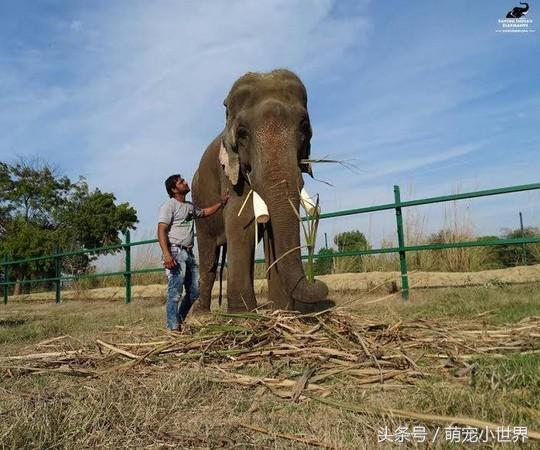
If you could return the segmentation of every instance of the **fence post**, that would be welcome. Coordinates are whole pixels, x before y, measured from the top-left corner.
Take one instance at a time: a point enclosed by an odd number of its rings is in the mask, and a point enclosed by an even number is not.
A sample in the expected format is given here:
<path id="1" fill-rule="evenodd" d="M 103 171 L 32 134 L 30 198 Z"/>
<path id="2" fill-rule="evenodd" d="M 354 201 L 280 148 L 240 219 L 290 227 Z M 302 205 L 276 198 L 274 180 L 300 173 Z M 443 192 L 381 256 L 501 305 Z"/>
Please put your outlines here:
<path id="1" fill-rule="evenodd" d="M 8 304 L 9 284 L 8 286 L 9 280 L 9 272 L 8 257 L 6 254 L 3 259 L 3 267 L 4 283 L 3 290 L 4 304 Z"/>
<path id="2" fill-rule="evenodd" d="M 125 276 L 126 297 L 125 301 L 128 305 L 131 301 L 131 250 L 130 241 L 130 232 L 128 229 L 125 233 L 125 245 L 126 243 L 125 252 L 125 271 L 124 278 Z"/>
<path id="3" fill-rule="evenodd" d="M 55 285 L 55 301 L 57 304 L 61 302 L 61 257 L 57 256 L 61 253 L 60 250 L 59 244 L 56 244 L 55 251 L 55 256 L 54 260 L 55 266 L 55 278 L 56 276 Z"/>
<path id="4" fill-rule="evenodd" d="M 403 250 L 405 246 L 404 233 L 403 228 L 403 224 L 402 211 L 400 206 L 396 206 L 396 216 L 397 228 L 399 252 L 400 265 L 402 284 L 402 296 L 405 301 L 409 298 L 409 288 L 406 257 L 406 252 Z M 401 203 L 400 194 L 400 189 L 398 185 L 394 185 L 394 196 L 396 205 L 399 205 Z"/>
<path id="5" fill-rule="evenodd" d="M 527 244 L 522 244 L 522 263 L 523 265 L 527 265 L 527 258 L 526 251 L 527 253 L 526 245 Z M 520 223 L 521 237 L 522 238 L 524 238 L 524 228 L 523 221 L 522 212 L 519 212 Z"/>

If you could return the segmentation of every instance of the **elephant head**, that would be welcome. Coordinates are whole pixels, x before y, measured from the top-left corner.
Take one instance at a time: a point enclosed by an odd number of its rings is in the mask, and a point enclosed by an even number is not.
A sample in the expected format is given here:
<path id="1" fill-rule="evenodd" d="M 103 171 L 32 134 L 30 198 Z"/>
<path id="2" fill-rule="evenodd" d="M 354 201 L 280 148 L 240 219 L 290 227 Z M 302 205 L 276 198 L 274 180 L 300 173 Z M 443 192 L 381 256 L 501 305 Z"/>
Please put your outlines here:
<path id="1" fill-rule="evenodd" d="M 306 280 L 300 257 L 300 231 L 298 219 L 293 207 L 298 211 L 303 183 L 302 172 L 312 175 L 310 164 L 303 161 L 309 157 L 312 132 L 307 107 L 307 92 L 301 80 L 293 73 L 287 70 L 280 69 L 267 73 L 248 73 L 235 82 L 224 102 L 226 109 L 226 125 L 222 135 L 222 144 L 220 160 L 231 183 L 238 192 L 250 188 L 259 194 L 267 205 L 270 217 L 270 223 L 265 232 L 274 251 L 274 258 L 278 260 L 276 267 L 285 292 L 293 299 L 306 302 L 316 302 L 325 299 L 328 292 L 326 285 L 319 281 L 311 283 Z"/>
<path id="2" fill-rule="evenodd" d="M 525 5 L 525 7 L 515 7 L 510 11 L 508 13 L 506 17 L 509 18 L 519 18 L 528 13 L 529 7 L 528 3 L 520 2 L 521 5 Z"/>

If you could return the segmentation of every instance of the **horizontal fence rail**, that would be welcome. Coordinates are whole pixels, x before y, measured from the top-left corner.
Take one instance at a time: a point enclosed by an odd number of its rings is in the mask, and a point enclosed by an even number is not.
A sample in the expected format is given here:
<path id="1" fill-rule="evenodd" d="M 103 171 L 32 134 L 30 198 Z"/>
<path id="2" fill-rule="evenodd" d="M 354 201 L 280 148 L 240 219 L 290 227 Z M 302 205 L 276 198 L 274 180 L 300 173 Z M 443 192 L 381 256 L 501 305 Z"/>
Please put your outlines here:
<path id="1" fill-rule="evenodd" d="M 0 285 L 3 289 L 4 303 L 8 303 L 9 287 L 18 284 L 55 283 L 55 297 L 58 304 L 61 300 L 61 282 L 115 276 L 124 276 L 126 292 L 126 304 L 131 302 L 132 275 L 139 274 L 164 272 L 163 267 L 131 270 L 131 247 L 158 243 L 157 239 L 144 240 L 134 242 L 130 242 L 130 232 L 126 231 L 124 243 L 108 246 L 74 251 L 62 252 L 57 248 L 55 254 L 34 257 L 18 260 L 11 260 L 4 254 L 1 264 Z M 397 253 L 399 257 L 402 282 L 402 297 L 407 300 L 409 294 L 407 265 L 406 252 L 459 248 L 510 245 L 520 245 L 540 243 L 540 236 L 527 237 L 508 239 L 498 239 L 449 243 L 440 243 L 406 246 L 405 241 L 402 214 L 402 208 L 437 203 L 527 191 L 540 189 L 540 183 L 530 184 L 487 190 L 420 199 L 409 201 L 401 201 L 399 185 L 394 186 L 394 203 L 320 214 L 318 219 L 326 219 L 394 209 L 396 213 L 396 226 L 399 246 L 395 247 L 351 251 L 314 255 L 314 259 L 319 259 L 392 253 Z M 121 249 L 125 251 L 125 271 L 68 275 L 61 275 L 61 258 Z M 9 279 L 11 266 L 50 259 L 54 260 L 55 276 L 50 278 L 14 280 Z M 263 263 L 265 259 L 256 259 L 255 263 Z M 309 255 L 302 255 L 301 259 L 308 259 Z M 303 217 L 302 220 L 309 220 L 309 217 Z"/>
<path id="2" fill-rule="evenodd" d="M 381 211 L 393 209 L 428 204 L 445 202 L 471 198 L 496 195 L 534 190 L 540 189 L 540 183 L 508 187 L 489 190 L 485 190 L 445 196 L 433 197 L 423 199 L 379 205 L 368 207 L 341 211 L 321 214 L 319 219 L 338 217 L 357 214 Z M 302 220 L 309 220 L 305 216 Z"/>

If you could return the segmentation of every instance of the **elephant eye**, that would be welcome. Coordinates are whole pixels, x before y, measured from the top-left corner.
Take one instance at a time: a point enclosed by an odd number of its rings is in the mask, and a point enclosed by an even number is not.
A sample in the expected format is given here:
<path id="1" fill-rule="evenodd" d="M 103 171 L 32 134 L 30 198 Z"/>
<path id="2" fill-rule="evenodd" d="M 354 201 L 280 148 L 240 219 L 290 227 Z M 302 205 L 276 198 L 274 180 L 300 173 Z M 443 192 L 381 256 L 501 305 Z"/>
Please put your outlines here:
<path id="1" fill-rule="evenodd" d="M 305 119 L 301 121 L 299 128 L 300 134 L 302 141 L 309 140 L 311 137 L 311 130 L 310 125 L 308 120 Z"/>
<path id="2" fill-rule="evenodd" d="M 247 128 L 243 126 L 239 126 L 236 131 L 236 135 L 237 139 L 243 139 L 247 138 L 249 134 Z"/>

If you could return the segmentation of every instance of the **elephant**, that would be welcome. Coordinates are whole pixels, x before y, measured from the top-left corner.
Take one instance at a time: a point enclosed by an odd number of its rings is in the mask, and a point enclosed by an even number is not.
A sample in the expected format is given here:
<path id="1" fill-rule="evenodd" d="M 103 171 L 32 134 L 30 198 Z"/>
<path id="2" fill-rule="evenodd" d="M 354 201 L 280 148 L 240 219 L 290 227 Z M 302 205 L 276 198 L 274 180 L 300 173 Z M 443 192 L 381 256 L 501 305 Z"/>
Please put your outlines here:
<path id="1" fill-rule="evenodd" d="M 529 7 L 528 3 L 518 2 L 522 5 L 525 5 L 525 7 L 515 7 L 510 11 L 507 13 L 506 18 L 521 18 L 523 14 L 524 15 L 528 13 Z"/>
<path id="2" fill-rule="evenodd" d="M 328 286 L 319 280 L 307 281 L 301 261 L 299 212 L 300 192 L 304 185 L 303 172 L 313 176 L 311 166 L 308 162 L 312 132 L 307 107 L 307 94 L 305 86 L 297 75 L 287 69 L 277 69 L 267 73 L 249 72 L 239 78 L 233 85 L 225 100 L 225 127 L 205 150 L 192 180 L 192 199 L 200 208 L 214 204 L 228 192 L 230 197 L 225 207 L 213 216 L 196 221 L 197 240 L 201 280 L 198 310 L 210 310 L 211 293 L 219 263 L 220 248 L 227 257 L 227 310 L 231 312 L 250 311 L 257 307 L 254 285 L 255 226 L 259 227 L 256 236 L 263 239 L 267 272 L 269 306 L 275 309 L 301 309 L 302 305 L 323 304 L 328 294 Z M 253 203 L 246 200 L 252 190 L 260 196 L 267 205 L 270 219 L 268 223 L 255 225 Z"/>

